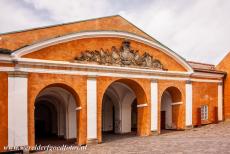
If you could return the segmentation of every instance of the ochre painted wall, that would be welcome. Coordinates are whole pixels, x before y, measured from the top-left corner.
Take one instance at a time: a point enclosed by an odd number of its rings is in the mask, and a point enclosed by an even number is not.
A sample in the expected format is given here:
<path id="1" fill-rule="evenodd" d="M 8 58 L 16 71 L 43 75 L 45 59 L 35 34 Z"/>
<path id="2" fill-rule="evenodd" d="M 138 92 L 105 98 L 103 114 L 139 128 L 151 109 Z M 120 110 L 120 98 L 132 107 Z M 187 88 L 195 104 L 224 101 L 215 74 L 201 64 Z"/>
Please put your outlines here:
<path id="1" fill-rule="evenodd" d="M 151 107 L 150 86 L 151 81 L 147 79 L 124 79 L 109 77 L 97 77 L 97 114 L 98 118 L 97 123 L 97 134 L 99 143 L 102 142 L 101 126 L 102 118 L 101 120 L 102 114 L 102 104 L 103 96 L 105 92 L 109 85 L 116 81 L 121 82 L 129 86 L 135 93 L 137 97 L 137 104 L 143 104 L 147 103 L 148 107 L 144 107 L 138 108 L 137 115 L 138 115 L 137 122 L 137 135 L 142 136 L 146 136 L 150 135 L 150 111 Z"/>
<path id="2" fill-rule="evenodd" d="M 8 74 L 6 73 L 0 73 L 0 151 L 2 151 L 4 150 L 4 146 L 7 146 L 8 144 Z"/>
<path id="3" fill-rule="evenodd" d="M 142 36 L 151 40 L 153 40 L 152 38 L 131 24 L 126 20 L 123 18 L 119 16 L 115 16 L 111 17 L 108 17 L 85 21 L 83 22 L 77 22 L 70 24 L 56 26 L 50 27 L 42 28 L 14 33 L 12 33 L 0 35 L 1 38 L 0 43 L 0 48 L 6 48 L 11 50 L 15 50 L 22 47 L 41 41 L 47 40 L 53 38 L 58 37 L 69 34 L 84 31 L 97 31 L 102 30 L 119 31 L 123 31 L 136 34 Z"/>
<path id="4" fill-rule="evenodd" d="M 196 82 L 192 82 L 193 98 L 193 118 L 192 116 L 193 121 L 193 125 L 195 126 L 197 125 L 210 123 L 217 122 L 217 112 L 218 94 L 218 83 L 206 83 Z M 200 109 L 201 105 L 208 105 L 208 120 L 206 121 L 200 121 Z"/>
<path id="5" fill-rule="evenodd" d="M 230 119 L 230 51 L 217 66 L 216 68 L 219 70 L 224 71 L 227 73 L 227 74 L 224 80 L 224 96 L 223 94 L 224 100 L 224 118 L 226 119 Z"/>
<path id="6" fill-rule="evenodd" d="M 86 107 L 87 95 L 86 87 L 87 77 L 85 76 L 80 76 L 56 74 L 47 74 L 31 73 L 29 74 L 28 75 L 28 133 L 28 137 L 29 145 L 32 146 L 35 144 L 34 119 L 34 106 L 35 100 L 41 90 L 42 90 L 46 87 L 51 85 L 54 86 L 59 86 L 68 90 L 74 94 L 76 93 L 75 98 L 77 100 L 78 100 L 76 105 L 82 107 L 82 109 L 77 112 L 77 123 L 78 129 L 77 127 L 78 133 L 77 131 L 78 136 L 77 140 L 78 144 L 83 145 L 81 144 L 86 144 L 87 132 L 87 105 Z"/>
<path id="7" fill-rule="evenodd" d="M 97 50 L 100 51 L 101 47 L 102 49 L 111 51 L 111 47 L 114 46 L 119 50 L 124 39 L 118 38 L 89 38 L 87 39 L 81 39 L 59 44 L 42 49 L 23 56 L 25 58 L 29 58 L 40 59 L 49 60 L 66 61 L 73 62 L 73 61 L 77 55 L 78 56 L 83 52 L 87 50 L 93 51 Z M 135 50 L 138 50 L 141 56 L 144 52 L 147 52 L 153 56 L 155 58 L 161 61 L 164 67 L 165 68 L 171 71 L 186 71 L 185 68 L 178 63 L 173 59 L 161 51 L 144 44 L 135 41 L 131 41 L 131 48 Z"/>
<path id="8" fill-rule="evenodd" d="M 172 107 L 172 120 L 176 125 L 176 129 L 184 129 L 185 127 L 185 90 L 185 81 L 178 81 L 162 80 L 158 80 L 158 105 L 158 133 L 160 133 L 160 126 L 161 116 L 160 118 L 161 112 L 161 98 L 165 90 L 170 87 L 174 87 L 179 90 L 176 93 L 174 90 L 170 91 L 170 93 L 175 100 L 176 101 L 180 101 L 183 103 L 180 105 L 176 105 Z M 180 96 L 181 99 L 179 100 L 176 98 L 180 98 L 176 95 Z"/>

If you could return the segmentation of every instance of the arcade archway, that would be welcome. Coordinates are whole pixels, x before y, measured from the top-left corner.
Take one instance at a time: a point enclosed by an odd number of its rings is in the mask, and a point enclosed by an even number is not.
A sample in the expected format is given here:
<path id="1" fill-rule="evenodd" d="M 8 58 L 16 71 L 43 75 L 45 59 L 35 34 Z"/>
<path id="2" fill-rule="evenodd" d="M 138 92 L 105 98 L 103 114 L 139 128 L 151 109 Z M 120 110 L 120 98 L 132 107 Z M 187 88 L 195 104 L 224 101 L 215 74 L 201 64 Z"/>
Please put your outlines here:
<path id="1" fill-rule="evenodd" d="M 109 135 L 113 134 L 121 136 L 126 136 L 142 135 L 143 125 L 143 116 L 144 116 L 143 112 L 148 106 L 148 104 L 145 93 L 140 85 L 134 81 L 126 79 L 122 79 L 114 82 L 109 85 L 105 91 L 103 96 L 102 105 L 101 126 L 102 136 L 102 140 L 106 142 Z"/>
<path id="2" fill-rule="evenodd" d="M 167 87 L 169 88 L 165 89 L 161 97 L 161 101 L 160 118 L 160 129 L 163 130 L 176 130 L 181 129 L 183 118 L 181 115 L 182 109 L 183 109 L 182 94 L 180 90 L 178 88 L 174 87 Z"/>
<path id="3" fill-rule="evenodd" d="M 77 117 L 77 110 L 76 112 L 77 104 L 76 97 L 70 91 L 65 88 L 58 86 L 50 86 L 43 89 L 36 98 L 35 103 L 35 143 L 38 144 L 45 145 L 49 144 L 53 145 L 60 144 L 75 144 L 77 139 L 78 130 Z"/>

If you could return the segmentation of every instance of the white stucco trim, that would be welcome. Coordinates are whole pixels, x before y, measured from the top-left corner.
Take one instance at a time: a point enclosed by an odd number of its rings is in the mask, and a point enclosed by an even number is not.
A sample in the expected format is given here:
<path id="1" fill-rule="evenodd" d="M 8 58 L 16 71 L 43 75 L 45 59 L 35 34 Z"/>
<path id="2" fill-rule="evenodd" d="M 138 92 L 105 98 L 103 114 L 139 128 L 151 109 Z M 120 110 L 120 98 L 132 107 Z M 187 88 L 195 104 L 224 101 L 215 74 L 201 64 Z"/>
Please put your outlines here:
<path id="1" fill-rule="evenodd" d="M 212 79 L 214 78 L 206 79 L 197 79 L 192 77 L 185 73 L 178 73 L 178 74 L 175 72 L 170 73 L 170 72 L 161 73 L 155 72 L 151 73 L 147 73 L 147 75 L 144 71 L 141 76 L 140 73 L 142 71 L 137 71 L 136 73 L 132 73 L 127 70 L 128 71 L 121 71 L 120 73 L 119 69 L 113 68 L 114 69 L 110 71 L 112 72 L 100 72 L 100 70 L 97 71 L 97 72 L 93 70 L 86 71 L 70 70 L 72 69 L 67 70 L 49 69 L 40 68 L 26 67 L 22 66 L 24 67 L 16 67 L 18 68 L 12 67 L 0 67 L 0 72 L 10 72 L 19 71 L 27 73 L 31 72 L 32 73 L 39 73 L 58 74 L 77 75 L 85 75 L 94 77 L 99 76 L 113 76 L 114 74 L 114 77 L 124 77 L 128 75 L 131 78 L 146 78 L 156 80 L 154 79 L 171 80 L 175 80 L 184 81 L 188 80 L 196 82 L 218 83 L 222 83 L 223 82 L 222 79 Z M 113 72 L 113 70 L 116 70 L 116 73 Z"/>
<path id="2" fill-rule="evenodd" d="M 63 67 L 66 69 L 78 68 L 89 69 L 106 70 L 108 71 L 116 69 L 116 70 L 132 72 L 140 72 L 140 71 L 146 74 L 150 74 L 154 73 L 155 74 L 174 75 L 185 76 L 189 76 L 193 78 L 198 77 L 203 77 L 213 79 L 213 78 L 217 78 L 222 79 L 224 75 L 224 74 L 213 73 L 201 72 L 192 72 L 194 73 L 189 72 L 171 71 L 154 70 L 142 68 L 127 67 L 111 66 L 100 65 L 92 64 L 84 64 L 71 62 L 65 61 L 42 60 L 41 59 L 21 58 L 14 59 L 10 57 L 6 58 L 4 57 L 0 57 L 0 61 L 6 63 L 15 63 L 16 61 L 18 68 L 21 65 L 28 67 L 38 66 L 40 67 L 44 66 L 57 67 Z M 3 68 L 6 72 L 9 68 L 10 70 L 10 67 L 2 67 L 2 70 L 0 67 L 0 71 L 3 71 Z M 12 67 L 11 67 L 12 70 L 14 68 Z"/>
<path id="3" fill-rule="evenodd" d="M 110 66 L 94 64 L 72 63 L 74 62 L 62 61 L 44 60 L 35 59 L 27 58 L 19 58 L 15 59 L 12 59 L 12 61 L 17 62 L 17 66 L 20 67 L 20 65 L 28 65 L 27 67 L 33 66 L 37 66 L 44 67 L 42 66 L 59 67 L 64 67 L 68 69 L 76 68 L 81 69 L 101 70 L 104 71 L 114 71 L 115 68 L 117 71 L 124 72 L 137 73 L 141 72 L 147 74 L 161 74 L 174 75 L 187 76 L 191 75 L 191 72 L 172 71 L 155 70 L 142 68 L 126 67 L 114 66 Z"/>
<path id="4" fill-rule="evenodd" d="M 192 106 L 193 108 L 192 103 L 192 94 L 193 92 L 192 87 L 192 83 L 190 82 L 188 83 L 186 83 L 185 86 L 185 102 L 186 100 L 185 105 L 185 118 L 186 116 L 185 120 L 186 122 L 185 121 L 186 126 L 192 126 Z"/>
<path id="5" fill-rule="evenodd" d="M 27 79 L 28 81 L 27 77 L 11 76 L 9 76 L 8 79 L 8 146 L 12 147 L 15 146 L 23 146 L 28 145 L 28 130 L 27 107 Z"/>
<path id="6" fill-rule="evenodd" d="M 201 82 L 214 83 L 222 83 L 222 81 L 220 78 L 219 80 L 217 79 L 218 80 L 212 79 L 195 79 L 191 78 L 188 80 L 195 82 Z"/>
<path id="7" fill-rule="evenodd" d="M 160 44 L 137 35 L 125 32 L 115 31 L 88 31 L 86 32 L 80 32 L 67 35 L 55 38 L 54 38 L 40 42 L 30 45 L 17 50 L 11 54 L 15 59 L 16 59 L 22 56 L 46 47 L 74 40 L 86 38 L 90 38 L 109 37 L 113 38 L 112 37 L 128 39 L 132 40 L 148 45 L 152 47 L 160 50 L 166 54 L 167 55 L 171 57 L 180 64 L 189 72 L 193 72 L 193 70 L 191 66 L 182 58 L 174 52 L 165 47 L 161 45 Z"/>
<path id="8" fill-rule="evenodd" d="M 93 139 L 97 139 L 97 85 L 96 78 L 93 78 L 91 77 L 87 79 L 87 139 L 89 140 Z"/>
<path id="9" fill-rule="evenodd" d="M 142 78 L 154 80 L 158 79 L 161 80 L 168 80 L 185 81 L 189 80 L 191 81 L 198 82 L 217 83 L 222 83 L 222 80 L 220 79 L 195 79 L 191 78 L 188 76 L 183 77 L 169 76 L 157 74 L 153 74 L 147 75 L 146 74 L 140 75 L 140 71 L 139 73 L 135 73 L 129 74 L 129 72 L 119 72 L 119 71 L 115 73 L 113 72 L 107 72 L 89 71 L 85 71 L 71 70 L 67 70 L 49 69 L 32 68 L 22 67 L 18 68 L 8 67 L 0 67 L 0 73 L 1 71 L 6 72 L 12 72 L 17 71 L 29 73 L 39 73 L 58 74 L 76 75 L 95 76 L 93 77 L 100 76 L 116 77 L 129 78 Z"/>
<path id="10" fill-rule="evenodd" d="M 222 121 L 223 119 L 223 85 L 222 84 L 218 84 L 218 121 Z"/>
<path id="11" fill-rule="evenodd" d="M 158 83 L 156 81 L 152 81 L 151 84 L 151 131 L 157 131 L 158 125 Z"/>
<path id="12" fill-rule="evenodd" d="M 195 72 L 190 76 L 195 77 L 200 77 L 211 78 L 215 77 L 216 78 L 220 78 L 220 79 L 224 77 L 224 74 L 213 73 L 203 72 Z"/>
<path id="13" fill-rule="evenodd" d="M 78 107 L 74 110 L 78 111 L 82 109 L 82 107 Z"/>
<path id="14" fill-rule="evenodd" d="M 180 105 L 184 103 L 182 102 L 174 102 L 170 104 L 173 106 L 174 105 Z"/>
<path id="15" fill-rule="evenodd" d="M 146 103 L 142 104 L 138 104 L 137 107 L 137 108 L 146 107 L 149 105 Z"/>
<path id="16" fill-rule="evenodd" d="M 189 81 L 200 82 L 216 83 L 220 83 L 224 82 L 220 79 L 197 79 L 191 78 L 188 72 L 182 72 L 178 73 L 172 72 L 171 73 L 167 71 L 161 74 L 156 71 L 152 70 L 149 70 L 154 72 L 148 74 L 144 74 L 146 73 L 140 74 L 140 73 L 142 69 L 138 70 L 137 70 L 131 74 L 129 73 L 130 68 L 125 68 L 128 70 L 120 71 L 116 68 L 111 68 L 111 72 L 106 72 L 108 71 L 102 72 L 95 70 L 83 71 L 70 69 L 70 70 L 49 69 L 41 68 L 35 68 L 23 66 L 19 67 L 0 67 L 0 72 L 12 72 L 16 71 L 28 73 L 39 73 L 58 74 L 77 75 L 82 75 L 94 77 L 100 76 L 117 77 L 121 77 L 126 78 L 127 76 L 130 78 L 143 78 L 155 80 L 157 79 L 162 80 L 167 80 L 184 81 L 191 80 Z M 118 72 L 114 73 L 114 71 L 115 70 Z"/>

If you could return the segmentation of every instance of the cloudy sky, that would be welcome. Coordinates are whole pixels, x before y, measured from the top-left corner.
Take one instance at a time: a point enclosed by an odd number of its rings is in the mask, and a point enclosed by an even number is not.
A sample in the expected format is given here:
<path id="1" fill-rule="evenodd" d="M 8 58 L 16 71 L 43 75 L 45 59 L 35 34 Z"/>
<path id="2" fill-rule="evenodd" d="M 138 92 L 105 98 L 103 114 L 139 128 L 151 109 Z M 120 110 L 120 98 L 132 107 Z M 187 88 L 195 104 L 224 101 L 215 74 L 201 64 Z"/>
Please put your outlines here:
<path id="1" fill-rule="evenodd" d="M 216 64 L 230 51 L 230 0 L 0 0 L 0 33 L 42 26 L 87 19 L 118 14 L 122 16 L 176 52 L 188 60 L 191 60 Z"/>

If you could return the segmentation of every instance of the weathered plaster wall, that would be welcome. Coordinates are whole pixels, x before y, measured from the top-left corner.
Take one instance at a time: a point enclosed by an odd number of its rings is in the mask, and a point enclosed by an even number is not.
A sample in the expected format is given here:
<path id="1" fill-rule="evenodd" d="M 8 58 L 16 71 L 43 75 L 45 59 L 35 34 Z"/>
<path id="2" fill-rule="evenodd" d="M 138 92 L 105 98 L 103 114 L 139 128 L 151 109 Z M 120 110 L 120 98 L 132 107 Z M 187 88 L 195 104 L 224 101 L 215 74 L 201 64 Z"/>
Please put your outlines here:
<path id="1" fill-rule="evenodd" d="M 230 119 L 230 51 L 217 66 L 217 69 L 223 71 L 225 71 L 227 74 L 224 80 L 224 86 L 223 84 L 224 90 L 224 96 L 223 94 L 224 100 L 224 111 L 223 109 L 224 115 L 224 119 Z"/>
<path id="2" fill-rule="evenodd" d="M 100 51 L 101 47 L 102 49 L 111 51 L 111 47 L 114 46 L 119 50 L 124 39 L 118 38 L 107 38 L 104 37 L 100 38 L 95 38 L 81 39 L 59 44 L 42 49 L 28 54 L 23 56 L 23 57 L 27 58 L 42 59 L 49 60 L 68 61 L 73 62 L 76 56 L 78 56 L 83 52 L 87 50 L 93 51 L 97 50 Z M 161 51 L 144 44 L 134 41 L 130 41 L 131 43 L 131 48 L 135 50 L 138 50 L 141 56 L 144 52 L 147 52 L 157 59 L 160 60 L 165 68 L 172 71 L 186 71 L 184 67 L 179 64 L 173 59 Z"/>
<path id="3" fill-rule="evenodd" d="M 8 74 L 6 73 L 0 73 L 0 151 L 1 151 L 5 148 L 3 147 L 8 145 Z"/>
<path id="4" fill-rule="evenodd" d="M 209 123 L 217 122 L 217 111 L 218 93 L 218 83 L 206 83 L 196 82 L 192 82 L 193 98 L 193 125 L 197 125 Z M 206 121 L 200 121 L 200 109 L 201 105 L 208 105 L 208 120 Z"/>

